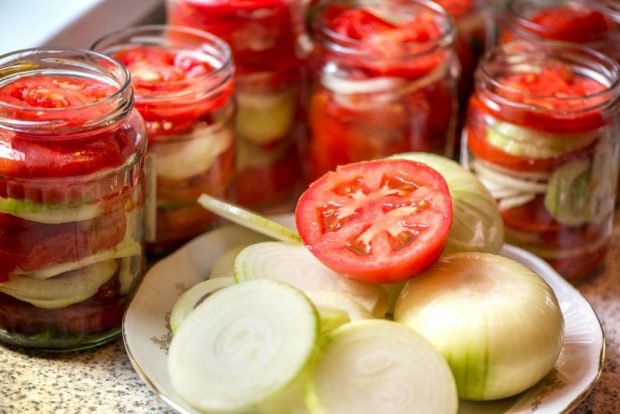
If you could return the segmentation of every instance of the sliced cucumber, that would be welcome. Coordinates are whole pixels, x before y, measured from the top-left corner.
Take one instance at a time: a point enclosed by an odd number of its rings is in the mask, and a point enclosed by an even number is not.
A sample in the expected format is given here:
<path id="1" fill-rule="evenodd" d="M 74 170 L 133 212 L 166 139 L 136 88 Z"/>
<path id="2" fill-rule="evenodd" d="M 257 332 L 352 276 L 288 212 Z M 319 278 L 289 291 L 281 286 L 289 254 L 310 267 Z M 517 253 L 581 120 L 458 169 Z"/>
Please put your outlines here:
<path id="1" fill-rule="evenodd" d="M 377 317 L 384 317 L 387 309 L 388 301 L 387 292 L 379 285 L 367 284 L 353 280 L 331 270 L 324 265 L 303 246 L 277 242 L 263 242 L 248 246 L 237 255 L 234 266 L 234 276 L 236 281 L 241 282 L 256 279 L 270 279 L 284 281 L 305 292 L 328 291 L 340 293 L 348 296 L 359 303 L 373 315 Z"/>
<path id="2" fill-rule="evenodd" d="M 314 305 L 319 313 L 321 324 L 321 331 L 324 333 L 333 330 L 342 325 L 351 321 L 375 318 L 367 309 L 350 297 L 341 293 L 330 291 L 307 291 L 306 295 Z"/>
<path id="3" fill-rule="evenodd" d="M 168 366 L 171 383 L 178 394 L 186 401 L 197 409 L 210 413 L 235 413 L 256 411 L 258 407 L 286 392 L 311 364 L 316 353 L 319 330 L 319 321 L 314 307 L 300 291 L 286 284 L 269 280 L 256 280 L 228 287 L 209 297 L 187 317 L 174 336 L 169 349 Z"/>
<path id="4" fill-rule="evenodd" d="M 101 286 L 111 278 L 119 268 L 116 260 L 107 260 L 69 272 L 53 278 L 43 280 L 39 280 L 23 276 L 12 276 L 9 281 L 0 284 L 0 292 L 11 296 L 40 308 L 53 309 L 60 308 L 84 301 L 95 294 Z"/>
<path id="5" fill-rule="evenodd" d="M 584 133 L 574 134 L 554 134 L 509 123 L 501 122 L 497 122 L 487 127 L 486 138 L 489 143 L 505 152 L 519 157 L 536 158 L 552 158 L 584 148 L 593 143 L 599 137 L 599 131 L 595 130 Z"/>
<path id="6" fill-rule="evenodd" d="M 563 224 L 575 226 L 588 222 L 592 219 L 593 213 L 590 209 L 589 190 L 591 175 L 590 161 L 587 159 L 576 159 L 565 164 L 554 171 L 549 182 L 549 187 L 545 197 L 545 206 L 554 219 Z"/>
<path id="7" fill-rule="evenodd" d="M 57 224 L 90 220 L 102 214 L 103 210 L 100 203 L 90 204 L 65 205 L 63 204 L 48 204 L 36 203 L 34 201 L 0 197 L 0 212 L 9 214 L 26 220 L 48 224 Z"/>
<path id="8" fill-rule="evenodd" d="M 173 333 L 177 332 L 182 323 L 195 308 L 199 304 L 210 295 L 219 290 L 233 285 L 235 282 L 232 277 L 222 277 L 215 279 L 209 279 L 195 285 L 181 295 L 175 303 L 172 309 L 170 317 L 170 326 Z"/>
<path id="9" fill-rule="evenodd" d="M 458 401 L 455 381 L 445 360 L 423 337 L 405 326 L 394 322 L 382 320 L 367 320 L 349 323 L 330 333 L 326 344 L 318 360 L 307 390 L 306 402 L 311 414 L 430 414 L 452 414 L 457 412 Z"/>
<path id="10" fill-rule="evenodd" d="M 180 180 L 190 178 L 205 172 L 212 166 L 216 158 L 233 145 L 233 133 L 229 128 L 218 125 L 217 129 L 213 127 L 197 127 L 191 135 L 182 139 L 173 137 L 150 146 L 150 151 L 155 156 L 156 176 L 168 179 Z"/>
<path id="11" fill-rule="evenodd" d="M 265 217 L 230 203 L 228 203 L 206 194 L 202 194 L 199 198 L 198 201 L 204 208 L 214 213 L 237 224 L 274 239 L 289 243 L 301 244 L 301 239 L 297 232 Z"/>
<path id="12" fill-rule="evenodd" d="M 237 100 L 238 106 L 236 118 L 236 127 L 239 140 L 245 140 L 260 145 L 269 143 L 284 138 L 293 127 L 295 119 L 296 95 L 292 87 L 279 91 L 237 93 Z"/>

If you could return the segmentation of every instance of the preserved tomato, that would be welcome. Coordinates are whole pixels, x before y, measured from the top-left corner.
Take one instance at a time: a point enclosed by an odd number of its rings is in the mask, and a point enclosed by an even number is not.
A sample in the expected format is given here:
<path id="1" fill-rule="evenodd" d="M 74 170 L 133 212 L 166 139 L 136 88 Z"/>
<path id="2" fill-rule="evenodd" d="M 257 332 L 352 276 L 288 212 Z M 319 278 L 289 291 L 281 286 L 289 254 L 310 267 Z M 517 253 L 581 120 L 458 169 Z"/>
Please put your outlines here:
<path id="1" fill-rule="evenodd" d="M 302 172 L 299 164 L 297 143 L 303 127 L 303 115 L 301 111 L 302 53 L 297 46 L 297 35 L 300 24 L 301 3 L 294 0 L 216 0 L 207 2 L 198 0 L 167 0 L 167 19 L 170 24 L 196 28 L 210 32 L 224 39 L 231 47 L 235 63 L 235 78 L 237 110 L 235 121 L 237 144 L 236 178 L 235 193 L 239 204 L 260 211 L 291 210 L 301 179 Z M 257 179 L 261 183 L 256 187 Z"/>
<path id="2" fill-rule="evenodd" d="M 563 41 L 580 44 L 594 49 L 606 54 L 616 60 L 620 61 L 620 9 L 614 1 L 558 0 L 510 0 L 507 5 L 505 30 L 501 33 L 501 41 L 506 42 L 519 39 L 543 39 Z"/>
<path id="3" fill-rule="evenodd" d="M 308 178 L 312 180 L 341 164 L 371 159 L 406 151 L 428 151 L 451 155 L 453 139 L 456 104 L 456 86 L 458 66 L 452 47 L 455 32 L 450 18 L 442 9 L 430 2 L 416 1 L 406 5 L 392 0 L 372 7 L 363 2 L 334 1 L 316 8 L 312 33 L 315 47 L 310 59 L 313 80 L 308 104 L 309 136 L 307 150 Z"/>
<path id="4" fill-rule="evenodd" d="M 146 148 L 143 121 L 134 109 L 128 71 L 117 62 L 95 52 L 41 49 L 18 52 L 0 58 L 0 340 L 22 346 L 50 349 L 72 349 L 92 347 L 119 335 L 124 308 L 142 275 L 143 238 L 141 229 L 144 199 L 143 159 Z"/>
<path id="5" fill-rule="evenodd" d="M 482 64 L 475 93 L 471 98 L 467 122 L 463 135 L 468 151 L 464 160 L 486 186 L 498 202 L 506 230 L 506 239 L 543 257 L 565 277 L 571 279 L 587 276 L 601 266 L 610 240 L 618 165 L 618 127 L 614 117 L 618 110 L 620 66 L 614 61 L 589 49 L 574 45 L 542 42 L 528 43 L 515 42 L 506 44 L 494 50 Z"/>
<path id="6" fill-rule="evenodd" d="M 157 216 L 153 228 L 147 233 L 156 235 L 147 239 L 147 247 L 151 252 L 162 253 L 177 247 L 191 238 L 218 225 L 218 220 L 213 215 L 200 209 L 196 201 L 200 194 L 206 193 L 223 198 L 231 198 L 234 174 L 233 85 L 233 70 L 229 47 L 220 39 L 208 33 L 187 28 L 156 26 L 146 26 L 133 28 L 104 37 L 94 44 L 94 48 L 114 57 L 129 69 L 135 94 L 136 107 L 145 120 L 149 145 L 148 159 L 155 165 Z"/>

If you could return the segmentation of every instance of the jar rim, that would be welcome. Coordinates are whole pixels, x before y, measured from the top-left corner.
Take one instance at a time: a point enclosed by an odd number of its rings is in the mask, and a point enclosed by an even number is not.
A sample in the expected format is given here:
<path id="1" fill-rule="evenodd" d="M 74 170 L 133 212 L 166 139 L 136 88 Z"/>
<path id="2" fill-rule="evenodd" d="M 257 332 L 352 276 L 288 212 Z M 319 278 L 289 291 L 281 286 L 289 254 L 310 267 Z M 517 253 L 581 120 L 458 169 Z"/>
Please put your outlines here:
<path id="1" fill-rule="evenodd" d="M 318 17 L 314 25 L 317 34 L 330 52 L 345 55 L 361 57 L 372 60 L 398 60 L 424 56 L 452 46 L 456 37 L 456 27 L 454 19 L 445 9 L 438 4 L 430 0 L 386 0 L 382 1 L 368 0 L 336 0 L 321 4 L 316 11 Z M 420 51 L 392 56 L 383 56 L 377 57 L 359 47 L 365 43 L 339 34 L 329 28 L 323 18 L 323 12 L 327 7 L 340 4 L 351 5 L 354 9 L 366 6 L 397 5 L 413 11 L 423 10 L 432 14 L 438 22 L 442 32 L 439 37 L 425 42 L 415 42 L 422 47 Z"/>
<path id="2" fill-rule="evenodd" d="M 553 7 L 575 7 L 602 11 L 610 18 L 620 24 L 620 7 L 609 0 L 591 0 L 587 2 L 582 0 L 513 0 L 509 0 L 506 6 L 507 12 L 510 18 L 514 19 L 516 24 L 531 32 L 544 31 L 546 28 L 540 24 L 532 22 L 525 14 L 523 8 L 528 6 L 535 7 L 538 12 Z M 609 28 L 600 34 L 599 39 L 602 38 L 610 32 Z M 597 38 L 594 37 L 585 43 L 595 42 Z"/>
<path id="3" fill-rule="evenodd" d="M 232 77 L 234 66 L 231 48 L 224 40 L 209 32 L 202 30 L 184 26 L 164 24 L 150 24 L 130 27 L 118 30 L 105 35 L 96 40 L 91 46 L 91 50 L 108 55 L 121 46 L 160 46 L 166 48 L 172 46 L 166 43 L 166 33 L 175 33 L 187 36 L 191 36 L 196 40 L 201 40 L 200 43 L 196 43 L 195 48 L 183 47 L 183 44 L 175 45 L 178 49 L 199 52 L 210 58 L 207 62 L 211 63 L 214 57 L 218 62 L 219 66 L 213 66 L 213 70 L 189 79 L 193 82 L 213 79 L 220 79 L 218 83 L 213 85 L 213 90 L 224 84 Z M 195 94 L 195 91 L 188 91 L 186 87 L 174 92 L 164 92 L 158 95 L 139 95 L 137 91 L 134 91 L 137 100 L 147 102 L 186 96 L 190 94 Z M 165 81 L 166 85 L 171 86 L 187 84 L 188 79 L 174 81 Z"/>
<path id="4" fill-rule="evenodd" d="M 503 44 L 486 52 L 477 71 L 477 85 L 481 82 L 491 85 L 494 90 L 507 92 L 514 96 L 520 96 L 524 98 L 551 99 L 558 102 L 569 102 L 577 99 L 583 101 L 594 100 L 596 104 L 586 105 L 574 112 L 591 111 L 599 107 L 606 107 L 617 102 L 620 97 L 620 66 L 616 61 L 593 49 L 581 45 L 565 42 L 544 40 L 530 41 L 519 40 Z M 502 64 L 513 67 L 518 64 L 523 64 L 530 68 L 539 68 L 544 64 L 552 61 L 580 67 L 579 73 L 604 85 L 606 89 L 580 96 L 561 96 L 538 94 L 507 86 L 494 75 L 492 66 Z M 484 92 L 499 97 L 498 92 L 490 92 L 487 88 Z M 598 75 L 599 79 L 594 79 L 592 75 Z M 599 98 L 607 98 L 601 102 Z M 590 67 L 597 64 L 596 68 Z"/>
<path id="5" fill-rule="evenodd" d="M 24 76 L 31 76 L 44 69 L 37 67 L 33 67 L 26 61 L 30 58 L 39 57 L 50 59 L 50 63 L 58 64 L 62 62 L 71 63 L 73 67 L 58 71 L 64 74 L 79 74 L 86 69 L 96 68 L 99 76 L 104 77 L 109 85 L 115 88 L 115 92 L 94 102 L 71 106 L 71 110 L 84 110 L 107 104 L 116 101 L 122 102 L 126 99 L 125 95 L 130 94 L 130 100 L 133 105 L 133 93 L 131 89 L 131 77 L 127 68 L 114 59 L 101 53 L 87 49 L 73 48 L 29 48 L 15 51 L 0 55 L 0 87 Z M 57 108 L 22 106 L 0 100 L 0 108 L 4 107 L 12 110 L 54 113 L 59 113 L 68 109 L 64 107 Z M 102 66 L 93 61 L 91 66 L 78 61 L 78 57 L 98 59 L 112 67 L 104 71 Z M 117 69 L 121 75 L 115 78 L 112 71 Z M 46 121 L 22 121 L 26 122 L 33 122 L 38 126 Z M 15 64 L 15 69 L 11 71 L 9 64 Z M 62 55 L 71 55 L 66 58 Z"/>

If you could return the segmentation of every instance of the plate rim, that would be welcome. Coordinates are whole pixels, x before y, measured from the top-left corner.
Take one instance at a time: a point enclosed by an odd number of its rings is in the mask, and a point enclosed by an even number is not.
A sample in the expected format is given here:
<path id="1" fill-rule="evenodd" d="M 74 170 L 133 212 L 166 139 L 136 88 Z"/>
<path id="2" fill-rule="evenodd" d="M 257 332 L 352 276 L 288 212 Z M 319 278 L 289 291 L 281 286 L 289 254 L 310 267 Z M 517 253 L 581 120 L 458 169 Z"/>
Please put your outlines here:
<path id="1" fill-rule="evenodd" d="M 524 249 L 514 245 L 504 243 L 500 252 L 507 251 L 515 254 L 537 264 L 537 266 L 543 267 L 560 285 L 564 289 L 568 289 L 572 295 L 576 296 L 584 302 L 596 321 L 597 334 L 600 330 L 601 346 L 597 360 L 596 374 L 583 390 L 569 402 L 567 406 L 562 409 L 561 414 L 569 413 L 581 404 L 592 391 L 602 374 L 606 352 L 606 339 L 604 327 L 597 313 L 589 300 L 573 285 L 559 274 L 543 259 Z M 244 228 L 235 224 L 222 226 L 201 235 L 188 242 L 170 254 L 157 261 L 145 274 L 138 288 L 132 298 L 123 317 L 122 336 L 124 347 L 129 360 L 134 370 L 152 392 L 173 410 L 180 414 L 194 414 L 199 412 L 191 408 L 189 410 L 181 406 L 170 396 L 150 379 L 133 354 L 130 348 L 126 321 L 139 291 L 143 286 L 148 277 L 153 274 L 153 270 L 172 257 L 176 256 L 189 249 L 195 244 L 199 244 L 202 238 L 215 232 L 222 232 L 230 228 Z M 292 215 L 287 215 L 276 216 L 283 219 Z M 550 285 L 543 276 L 541 276 Z"/>

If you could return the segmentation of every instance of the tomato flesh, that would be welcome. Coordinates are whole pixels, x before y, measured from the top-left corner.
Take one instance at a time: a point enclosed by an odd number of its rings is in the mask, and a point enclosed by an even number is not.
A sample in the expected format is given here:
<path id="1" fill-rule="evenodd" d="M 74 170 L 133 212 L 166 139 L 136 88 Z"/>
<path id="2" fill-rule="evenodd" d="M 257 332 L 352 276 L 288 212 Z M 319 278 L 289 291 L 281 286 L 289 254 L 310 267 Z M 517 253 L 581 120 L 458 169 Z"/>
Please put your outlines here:
<path id="1" fill-rule="evenodd" d="M 390 283 L 410 278 L 432 265 L 440 255 L 448 236 L 452 220 L 452 202 L 446 182 L 440 174 L 424 164 L 405 160 L 375 160 L 344 165 L 324 175 L 312 184 L 299 199 L 296 210 L 296 220 L 298 231 L 305 244 L 314 255 L 328 267 L 348 277 L 372 283 Z"/>
<path id="2" fill-rule="evenodd" d="M 543 38 L 581 43 L 596 39 L 609 30 L 610 30 L 610 25 L 604 14 L 599 11 L 581 7 L 558 6 L 547 8 L 539 11 L 530 16 L 528 19 L 533 25 L 527 28 Z"/>
<path id="3" fill-rule="evenodd" d="M 434 17 L 429 13 L 423 13 L 401 20 L 390 20 L 368 9 L 353 9 L 346 6 L 331 5 L 324 12 L 325 27 L 331 32 L 343 37 L 357 42 L 362 56 L 338 57 L 350 63 L 366 70 L 369 75 L 376 76 L 396 76 L 411 79 L 415 79 L 425 75 L 445 61 L 446 57 L 444 51 L 429 52 L 433 43 L 438 41 L 445 33 Z M 372 59 L 365 58 L 372 55 Z"/>

